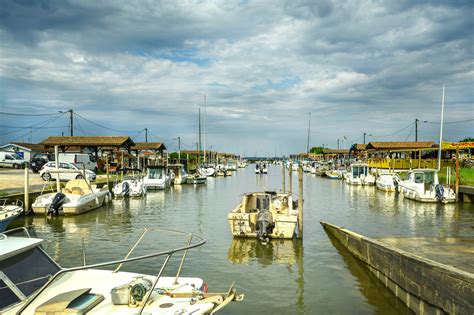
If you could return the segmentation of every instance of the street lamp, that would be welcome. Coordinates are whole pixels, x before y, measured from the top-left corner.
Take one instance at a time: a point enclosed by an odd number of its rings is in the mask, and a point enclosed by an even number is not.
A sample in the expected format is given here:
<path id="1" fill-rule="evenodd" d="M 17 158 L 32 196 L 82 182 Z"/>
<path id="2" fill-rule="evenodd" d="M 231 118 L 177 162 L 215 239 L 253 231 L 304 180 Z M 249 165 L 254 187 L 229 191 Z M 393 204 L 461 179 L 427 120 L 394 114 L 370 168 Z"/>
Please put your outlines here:
<path id="1" fill-rule="evenodd" d="M 363 144 L 366 144 L 366 136 L 373 136 L 371 134 L 367 134 L 365 131 L 363 134 Z"/>

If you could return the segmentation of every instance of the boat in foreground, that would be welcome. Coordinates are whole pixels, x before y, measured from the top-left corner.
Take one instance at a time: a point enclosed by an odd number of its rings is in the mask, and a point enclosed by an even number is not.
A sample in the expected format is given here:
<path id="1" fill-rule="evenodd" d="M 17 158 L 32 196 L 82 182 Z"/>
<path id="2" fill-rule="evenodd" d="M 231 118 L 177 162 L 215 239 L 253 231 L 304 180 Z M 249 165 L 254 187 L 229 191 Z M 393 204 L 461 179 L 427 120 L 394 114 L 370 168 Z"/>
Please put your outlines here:
<path id="1" fill-rule="evenodd" d="M 287 193 L 271 192 L 255 192 L 251 193 L 246 193 L 239 204 L 233 211 L 228 214 L 228 221 L 233 237 L 247 237 L 258 238 L 266 242 L 270 238 L 288 239 L 293 237 L 297 226 L 298 216 L 298 210 L 294 208 L 293 201 L 291 195 Z"/>
<path id="2" fill-rule="evenodd" d="M 16 203 L 11 204 L 7 204 L 7 199 L 0 199 L 0 232 L 1 232 L 5 231 L 9 224 L 13 221 L 19 216 L 20 216 L 23 211 L 23 205 L 21 201 L 17 199 Z"/>
<path id="3" fill-rule="evenodd" d="M 147 173 L 143 180 L 147 189 L 155 189 L 162 190 L 166 189 L 170 187 L 170 179 L 167 168 L 164 166 L 147 166 Z"/>
<path id="4" fill-rule="evenodd" d="M 445 203 L 454 202 L 456 198 L 453 189 L 444 186 L 439 183 L 438 175 L 438 171 L 434 169 L 416 169 L 409 171 L 407 180 L 400 181 L 399 186 L 399 191 L 405 198 L 423 202 L 440 202 Z"/>
<path id="5" fill-rule="evenodd" d="M 111 200 L 110 193 L 107 186 L 100 188 L 96 185 L 91 185 L 84 179 L 77 179 L 68 181 L 65 187 L 59 192 L 48 193 L 38 196 L 32 206 L 32 208 L 35 214 L 53 214 L 76 215 L 98 208 Z"/>
<path id="6" fill-rule="evenodd" d="M 223 293 L 207 293 L 207 286 L 201 278 L 179 277 L 188 250 L 205 244 L 205 240 L 196 236 L 190 236 L 185 246 L 145 255 L 129 257 L 139 240 L 124 259 L 70 268 L 62 268 L 39 246 L 44 240 L 31 237 L 25 228 L 19 228 L 25 233 L 25 237 L 12 236 L 0 232 L 0 263 L 2 267 L 2 281 L 9 285 L 1 288 L 0 313 L 5 315 L 16 314 L 158 314 L 207 314 L 216 312 L 232 301 L 241 301 L 243 296 L 236 293 L 232 285 Z M 156 275 L 119 271 L 123 264 L 164 256 L 164 263 L 155 265 Z M 184 252 L 176 275 L 166 278 L 163 274 L 173 254 Z M 113 270 L 104 270 L 103 267 L 119 265 Z M 183 234 L 187 238 L 189 234 L 169 231 L 167 232 Z M 153 229 L 145 229 L 143 236 Z M 193 238 L 197 243 L 190 243 Z M 154 268 L 150 262 L 149 268 Z M 132 264 L 129 268 L 134 269 Z"/>

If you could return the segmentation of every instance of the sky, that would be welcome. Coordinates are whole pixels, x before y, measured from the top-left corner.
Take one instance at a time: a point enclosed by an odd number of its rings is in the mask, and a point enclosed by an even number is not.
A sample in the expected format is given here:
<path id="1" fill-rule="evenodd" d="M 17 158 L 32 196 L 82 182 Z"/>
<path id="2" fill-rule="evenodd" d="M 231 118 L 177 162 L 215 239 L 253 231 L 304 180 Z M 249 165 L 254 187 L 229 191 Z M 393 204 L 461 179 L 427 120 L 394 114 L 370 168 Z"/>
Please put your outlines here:
<path id="1" fill-rule="evenodd" d="M 456 141 L 474 135 L 474 117 L 473 92 L 474 2 L 470 0 L 448 1 L 279 1 L 188 1 L 2 0 L 0 7 L 0 145 L 11 141 L 38 142 L 52 135 L 69 135 L 69 109 L 74 109 L 74 135 L 128 135 L 135 141 L 145 141 L 144 127 L 148 129 L 148 141 L 163 141 L 170 151 L 177 150 L 177 137 L 181 138 L 182 148 L 194 149 L 198 140 L 198 112 L 201 107 L 203 134 L 205 113 L 206 149 L 259 156 L 284 155 L 306 151 L 310 113 L 310 147 L 323 145 L 330 148 L 345 147 L 362 142 L 364 132 L 367 142 L 415 140 L 414 120 L 419 118 L 418 139 L 439 141 L 442 89 L 446 85 L 443 140 Z"/>

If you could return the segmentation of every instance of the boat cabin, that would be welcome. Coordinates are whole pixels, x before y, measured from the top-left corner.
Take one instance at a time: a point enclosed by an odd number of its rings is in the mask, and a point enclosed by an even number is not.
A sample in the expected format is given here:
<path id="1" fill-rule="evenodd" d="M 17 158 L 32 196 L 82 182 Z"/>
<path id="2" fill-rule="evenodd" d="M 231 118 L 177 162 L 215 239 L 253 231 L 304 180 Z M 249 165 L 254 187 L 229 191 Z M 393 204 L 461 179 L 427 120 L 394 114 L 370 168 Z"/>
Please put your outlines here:
<path id="1" fill-rule="evenodd" d="M 369 172 L 369 168 L 368 165 L 364 164 L 354 164 L 350 166 L 351 168 L 352 177 L 354 178 L 358 178 L 362 175 L 367 176 Z"/>
<path id="2" fill-rule="evenodd" d="M 410 183 L 423 185 L 427 187 L 436 186 L 438 183 L 438 175 L 436 170 L 432 169 L 417 169 L 410 171 L 408 175 L 408 180 Z"/>
<path id="3" fill-rule="evenodd" d="M 166 175 L 166 169 L 162 166 L 148 166 L 148 171 L 147 178 L 150 179 L 165 179 Z"/>
<path id="4" fill-rule="evenodd" d="M 35 238 L 16 237 L 8 236 L 3 233 L 0 236 L 0 313 L 12 306 L 24 301 L 46 283 L 49 278 L 61 270 L 61 267 L 54 262 L 44 251 L 40 246 L 43 240 Z"/>

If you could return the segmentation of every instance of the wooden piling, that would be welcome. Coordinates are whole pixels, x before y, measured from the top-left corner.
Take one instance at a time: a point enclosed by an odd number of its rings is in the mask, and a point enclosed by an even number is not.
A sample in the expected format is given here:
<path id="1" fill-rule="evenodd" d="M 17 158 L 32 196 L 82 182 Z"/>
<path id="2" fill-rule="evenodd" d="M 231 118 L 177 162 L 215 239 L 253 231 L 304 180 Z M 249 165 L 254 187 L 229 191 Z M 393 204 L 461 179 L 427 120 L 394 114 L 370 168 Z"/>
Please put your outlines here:
<path id="1" fill-rule="evenodd" d="M 298 236 L 299 238 L 303 238 L 303 170 L 302 165 L 299 165 L 298 170 L 298 189 L 299 193 L 298 202 Z"/>
<path id="2" fill-rule="evenodd" d="M 108 154 L 106 157 L 106 171 L 107 187 L 108 191 L 110 191 L 110 179 L 109 175 L 110 177 L 109 170 L 109 165 Z"/>
<path id="3" fill-rule="evenodd" d="M 289 166 L 289 182 L 288 187 L 289 185 L 289 190 L 288 190 L 290 195 L 292 195 L 292 164 L 290 161 Z"/>
<path id="4" fill-rule="evenodd" d="M 25 165 L 25 169 L 24 184 L 24 211 L 25 213 L 29 213 L 29 178 L 28 165 Z"/>
<path id="5" fill-rule="evenodd" d="M 459 187 L 460 173 L 459 156 L 459 147 L 456 147 L 456 174 L 455 187 L 455 191 L 456 201 L 460 200 L 459 199 Z"/>
<path id="6" fill-rule="evenodd" d="M 286 176 L 285 171 L 285 163 L 283 163 L 282 166 L 282 192 L 285 193 L 285 174 Z"/>

